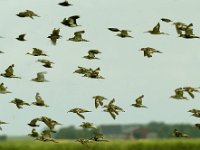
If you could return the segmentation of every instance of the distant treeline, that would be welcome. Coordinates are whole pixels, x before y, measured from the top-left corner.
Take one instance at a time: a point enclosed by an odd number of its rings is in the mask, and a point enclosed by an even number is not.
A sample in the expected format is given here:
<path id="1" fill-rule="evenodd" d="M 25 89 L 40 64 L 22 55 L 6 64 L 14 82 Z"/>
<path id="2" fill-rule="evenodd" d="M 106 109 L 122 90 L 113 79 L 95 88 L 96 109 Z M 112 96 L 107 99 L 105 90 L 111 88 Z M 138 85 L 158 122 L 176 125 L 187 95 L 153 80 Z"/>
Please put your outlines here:
<path id="1" fill-rule="evenodd" d="M 134 139 L 141 138 L 173 138 L 173 137 L 172 133 L 175 128 L 189 135 L 190 137 L 195 138 L 200 137 L 200 130 L 193 125 L 189 124 L 168 124 L 160 122 L 150 122 L 152 123 L 144 124 L 139 124 L 119 125 L 102 125 L 97 128 L 99 128 L 101 133 L 104 134 L 105 138 L 136 138 Z M 93 136 L 94 130 L 90 129 L 91 130 L 87 129 L 77 128 L 73 126 L 69 126 L 61 129 L 54 135 L 55 138 L 60 139 L 72 139 L 85 138 L 89 138 Z"/>

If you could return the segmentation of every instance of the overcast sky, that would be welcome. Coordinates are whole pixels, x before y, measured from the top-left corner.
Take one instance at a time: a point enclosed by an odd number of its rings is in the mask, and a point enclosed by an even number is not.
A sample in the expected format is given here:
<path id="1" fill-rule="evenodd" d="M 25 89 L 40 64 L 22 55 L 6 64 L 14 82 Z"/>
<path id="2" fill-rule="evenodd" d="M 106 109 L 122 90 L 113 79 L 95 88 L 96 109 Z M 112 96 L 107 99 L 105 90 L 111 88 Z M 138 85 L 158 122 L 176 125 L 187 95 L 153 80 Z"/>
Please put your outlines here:
<path id="1" fill-rule="evenodd" d="M 174 94 L 174 89 L 184 86 L 200 87 L 200 39 L 195 39 L 189 40 L 178 37 L 174 25 L 160 21 L 161 18 L 168 18 L 174 21 L 180 21 L 188 24 L 192 22 L 194 26 L 194 33 L 200 36 L 200 20 L 199 16 L 200 4 L 200 0 L 193 0 L 189 1 L 181 0 L 153 0 L 149 1 L 143 0 L 86 0 L 82 1 L 70 0 L 73 6 L 65 8 L 56 4 L 62 1 L 56 0 L 0 0 L 0 18 L 1 22 L 0 35 L 6 38 L 0 38 L 0 50 L 6 52 L 0 55 L 0 73 L 3 73 L 6 68 L 13 63 L 15 64 L 14 70 L 15 75 L 22 77 L 22 79 L 9 79 L 0 77 L 0 82 L 4 83 L 12 93 L 8 94 L 0 95 L 1 104 L 0 107 L 0 120 L 10 123 L 7 125 L 2 125 L 3 130 L 0 134 L 15 135 L 27 135 L 32 129 L 27 125 L 34 117 L 47 116 L 63 124 L 64 125 L 56 128 L 72 125 L 78 126 L 84 121 L 92 122 L 96 125 L 107 124 L 118 124 L 147 123 L 151 121 L 162 121 L 168 123 L 197 123 L 200 119 L 192 117 L 187 111 L 192 108 L 200 108 L 200 94 L 195 94 L 195 99 L 192 99 L 186 94 L 190 100 L 186 101 L 179 101 L 168 98 Z M 114 121 L 108 113 L 102 112 L 102 108 L 95 109 L 92 97 L 96 95 L 101 95 L 106 97 L 110 100 L 116 98 L 116 104 L 122 107 L 126 112 L 119 114 Z M 26 107 L 22 109 L 17 109 L 15 105 L 8 102 L 15 98 L 20 98 L 30 103 L 34 101 L 36 92 L 39 92 L 44 100 L 51 107 L 47 108 L 34 106 Z M 72 74 L 78 66 L 95 68 L 100 67 L 101 69 L 100 74 L 105 77 L 105 80 L 100 80 L 84 78 L 77 74 Z M 44 57 L 35 57 L 25 54 L 30 51 L 35 47 L 43 50 L 49 55 L 48 59 L 55 62 L 52 69 L 45 68 L 39 63 L 35 61 L 39 58 L 46 58 Z M 76 22 L 82 26 L 72 28 L 65 26 L 60 23 L 63 19 L 73 15 L 80 15 L 80 18 Z M 121 29 L 127 29 L 133 31 L 129 33 L 135 38 L 122 38 L 115 36 L 116 33 L 109 31 L 107 27 L 115 27 Z M 67 41 L 68 38 L 72 37 L 74 32 L 81 30 L 85 30 L 84 38 L 91 41 L 78 43 Z M 86 119 L 84 120 L 72 113 L 67 113 L 68 110 L 75 107 L 82 107 L 94 112 L 85 114 Z M 47 37 L 52 32 L 53 28 L 60 28 L 60 33 L 63 37 L 58 40 L 56 46 L 52 45 L 50 41 Z M 156 54 L 151 58 L 144 57 L 142 52 L 138 50 L 144 47 L 153 47 L 164 53 Z M 103 53 L 98 55 L 101 60 L 88 60 L 81 57 L 87 54 L 88 49 L 97 49 Z M 153 28 L 159 21 L 161 25 L 161 31 L 169 33 L 171 35 L 151 35 L 144 32 Z M 36 77 L 36 72 L 47 71 L 46 78 L 51 82 L 41 83 L 32 82 L 31 79 Z M 150 109 L 137 109 L 130 106 L 134 102 L 136 98 L 144 93 L 143 103 Z M 31 10 L 42 17 L 28 18 L 19 18 L 16 14 L 27 9 Z M 18 41 L 14 38 L 25 32 L 27 41 L 23 42 Z M 38 131 L 45 127 L 41 122 Z"/>

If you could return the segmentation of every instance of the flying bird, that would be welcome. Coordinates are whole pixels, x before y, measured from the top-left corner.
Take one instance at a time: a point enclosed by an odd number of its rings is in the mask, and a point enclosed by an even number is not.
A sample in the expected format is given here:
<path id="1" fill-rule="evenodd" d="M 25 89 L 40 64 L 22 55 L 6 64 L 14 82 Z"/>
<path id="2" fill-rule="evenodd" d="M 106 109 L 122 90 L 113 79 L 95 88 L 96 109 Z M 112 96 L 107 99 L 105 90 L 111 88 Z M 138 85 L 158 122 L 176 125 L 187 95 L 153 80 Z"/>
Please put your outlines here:
<path id="1" fill-rule="evenodd" d="M 193 92 L 197 92 L 200 93 L 200 89 L 199 91 L 200 87 L 196 88 L 192 87 L 183 87 L 183 90 L 188 93 L 191 97 L 191 98 L 195 98 L 194 94 L 193 93 Z"/>
<path id="2" fill-rule="evenodd" d="M 82 115 L 82 113 L 91 112 L 91 111 L 81 108 L 75 108 L 71 109 L 67 112 L 72 112 L 77 114 L 77 115 L 83 119 L 85 119 L 84 115 Z"/>
<path id="3" fill-rule="evenodd" d="M 178 137 L 188 137 L 188 135 L 182 132 L 177 130 L 178 129 L 174 129 L 173 134 L 173 136 Z"/>
<path id="4" fill-rule="evenodd" d="M 37 92 L 35 96 L 35 102 L 32 102 L 33 105 L 39 106 L 50 107 L 46 104 L 45 104 L 44 100 L 41 98 L 43 97 L 41 97 L 39 92 Z"/>
<path id="5" fill-rule="evenodd" d="M 93 124 L 94 123 L 86 122 L 81 122 L 83 123 L 79 126 L 85 129 L 90 129 L 88 128 L 95 129 L 96 129 Z"/>
<path id="6" fill-rule="evenodd" d="M 167 18 L 161 18 L 161 21 L 168 23 L 173 22 L 173 21 Z"/>
<path id="7" fill-rule="evenodd" d="M 54 28 L 50 36 L 49 36 L 46 38 L 50 38 L 53 45 L 56 45 L 57 39 L 58 39 L 62 36 L 58 34 L 60 33 L 60 28 L 56 29 L 57 28 Z"/>
<path id="8" fill-rule="evenodd" d="M 131 105 L 132 106 L 139 108 L 148 108 L 142 104 L 142 100 L 144 97 L 144 95 L 139 96 L 137 99 L 136 97 L 136 101 L 135 99 L 136 103 Z"/>
<path id="9" fill-rule="evenodd" d="M 113 32 L 120 32 L 116 35 L 122 38 L 127 38 L 125 37 L 134 38 L 127 33 L 132 31 L 128 30 L 124 30 L 126 29 L 121 30 L 117 28 L 109 28 L 107 29 Z"/>
<path id="10" fill-rule="evenodd" d="M 4 83 L 1 83 L 0 86 L 0 94 L 12 93 L 9 91 L 7 91 L 7 87 L 3 85 L 5 84 Z"/>
<path id="11" fill-rule="evenodd" d="M 64 6 L 71 6 L 73 4 L 71 4 L 66 0 L 63 2 L 58 3 L 59 5 Z"/>
<path id="12" fill-rule="evenodd" d="M 32 52 L 31 53 L 29 52 L 25 53 L 27 54 L 35 56 L 49 56 L 43 52 L 43 50 L 37 48 L 33 48 Z"/>
<path id="13" fill-rule="evenodd" d="M 84 30 L 80 31 L 74 32 L 74 37 L 68 39 L 69 41 L 80 42 L 90 42 L 87 40 L 82 38 L 82 34 L 83 34 L 86 32 Z"/>
<path id="14" fill-rule="evenodd" d="M 41 121 L 41 118 L 35 118 L 31 120 L 30 123 L 28 123 L 29 126 L 34 127 L 38 127 L 40 126 L 36 123 L 39 121 Z"/>
<path id="15" fill-rule="evenodd" d="M 91 97 L 95 100 L 95 108 L 98 108 L 100 104 L 102 107 L 103 105 L 103 100 L 107 100 L 108 99 L 103 96 L 98 95 L 96 96 Z"/>
<path id="16" fill-rule="evenodd" d="M 92 49 L 88 51 L 88 55 L 84 56 L 83 58 L 90 59 L 88 60 L 96 59 L 100 59 L 95 56 L 96 55 L 102 53 L 100 51 L 95 49 Z"/>
<path id="17" fill-rule="evenodd" d="M 47 82 L 49 80 L 46 80 L 44 74 L 48 73 L 46 72 L 38 72 L 37 75 L 37 77 L 32 79 L 32 81 L 39 82 Z"/>
<path id="18" fill-rule="evenodd" d="M 30 10 L 27 10 L 23 12 L 19 12 L 18 14 L 15 14 L 20 17 L 31 17 L 29 18 L 34 19 L 33 17 L 36 17 L 34 16 L 39 17 L 41 17 L 34 12 Z"/>
<path id="19" fill-rule="evenodd" d="M 35 137 L 33 138 L 38 138 L 39 137 L 39 133 L 36 131 L 37 130 L 33 128 L 30 135 L 29 133 L 28 136 Z"/>
<path id="20" fill-rule="evenodd" d="M 144 58 L 145 56 L 149 58 L 152 57 L 153 52 L 154 53 L 163 53 L 160 51 L 150 47 L 145 47 L 147 48 L 142 48 L 139 50 L 144 52 Z"/>
<path id="21" fill-rule="evenodd" d="M 21 99 L 17 98 L 16 98 L 13 100 L 9 102 L 12 103 L 16 105 L 18 109 L 22 109 L 23 107 L 23 105 L 30 106 L 30 104 Z"/>
<path id="22" fill-rule="evenodd" d="M 26 41 L 25 36 L 27 35 L 25 34 L 20 34 L 16 39 L 20 41 Z"/>
<path id="23" fill-rule="evenodd" d="M 46 59 L 38 59 L 37 61 L 43 64 L 42 66 L 44 66 L 46 68 L 52 68 L 52 64 L 53 64 L 55 63 Z"/>
<path id="24" fill-rule="evenodd" d="M 75 15 L 70 17 L 67 19 L 68 18 L 64 18 L 62 22 L 61 21 L 62 24 L 67 26 L 70 27 L 74 27 L 81 26 L 77 24 L 76 21 L 79 17 L 80 19 L 80 16 L 79 15 Z"/>
<path id="25" fill-rule="evenodd" d="M 160 23 L 159 22 L 155 25 L 157 26 L 154 26 L 152 30 L 147 31 L 147 33 L 154 34 L 155 35 L 164 34 L 168 35 L 168 34 L 160 31 Z"/>
<path id="26" fill-rule="evenodd" d="M 182 88 L 179 88 L 175 89 L 175 95 L 173 95 L 169 98 L 171 98 L 179 100 L 188 100 L 188 98 L 184 96 L 184 89 Z"/>
<path id="27" fill-rule="evenodd" d="M 0 130 L 2 130 L 1 125 L 4 124 L 9 124 L 5 122 L 0 120 Z"/>
<path id="28" fill-rule="evenodd" d="M 8 78 L 19 78 L 19 79 L 22 77 L 18 77 L 14 75 L 14 69 L 13 69 L 15 65 L 13 64 L 11 64 L 5 71 L 5 73 L 0 74 L 2 76 Z"/>

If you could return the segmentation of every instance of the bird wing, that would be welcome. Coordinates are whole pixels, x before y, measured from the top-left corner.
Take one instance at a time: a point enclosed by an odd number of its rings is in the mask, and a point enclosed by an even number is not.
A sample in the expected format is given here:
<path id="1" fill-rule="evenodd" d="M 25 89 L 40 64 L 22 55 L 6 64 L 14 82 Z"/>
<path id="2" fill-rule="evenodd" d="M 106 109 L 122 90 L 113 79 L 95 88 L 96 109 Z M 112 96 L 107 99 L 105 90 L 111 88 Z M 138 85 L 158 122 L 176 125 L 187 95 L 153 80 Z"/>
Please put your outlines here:
<path id="1" fill-rule="evenodd" d="M 85 119 L 84 115 L 80 114 L 81 113 L 76 113 L 77 115 L 83 119 Z"/>
<path id="2" fill-rule="evenodd" d="M 97 100 L 95 100 L 95 108 L 98 108 L 99 104 L 99 101 Z"/>
<path id="3" fill-rule="evenodd" d="M 153 27 L 153 32 L 157 33 L 160 32 L 160 23 L 157 23 L 157 25 Z"/>
<path id="4" fill-rule="evenodd" d="M 193 93 L 188 91 L 188 93 L 194 100 L 194 96 L 195 97 Z"/>
<path id="5" fill-rule="evenodd" d="M 120 30 L 117 28 L 108 28 L 108 30 L 115 32 L 119 32 Z"/>
<path id="6" fill-rule="evenodd" d="M 116 117 L 114 113 L 113 112 L 109 112 L 110 116 L 111 115 L 114 120 L 115 120 Z"/>

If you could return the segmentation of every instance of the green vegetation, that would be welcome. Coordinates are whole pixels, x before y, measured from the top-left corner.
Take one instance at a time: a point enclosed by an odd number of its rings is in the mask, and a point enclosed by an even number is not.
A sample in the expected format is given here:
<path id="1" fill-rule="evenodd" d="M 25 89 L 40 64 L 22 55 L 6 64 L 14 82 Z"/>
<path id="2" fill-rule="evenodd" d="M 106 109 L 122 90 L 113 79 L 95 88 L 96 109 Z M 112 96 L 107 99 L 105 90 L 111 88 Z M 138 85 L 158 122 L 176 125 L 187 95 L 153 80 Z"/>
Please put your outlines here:
<path id="1" fill-rule="evenodd" d="M 0 142 L 0 149 L 3 150 L 21 150 L 25 149 L 32 150 L 52 150 L 56 149 L 61 150 L 84 150 L 88 149 L 93 150 L 133 150 L 172 150 L 170 149 L 177 150 L 198 150 L 200 147 L 200 139 L 172 139 L 168 140 L 164 139 L 166 140 L 126 140 L 128 141 L 123 140 L 119 141 L 120 140 L 108 142 L 93 143 L 89 144 L 89 147 L 80 144 L 80 143 L 72 141 L 61 141 L 57 144 L 53 143 L 46 143 L 34 141 L 10 141 Z"/>

